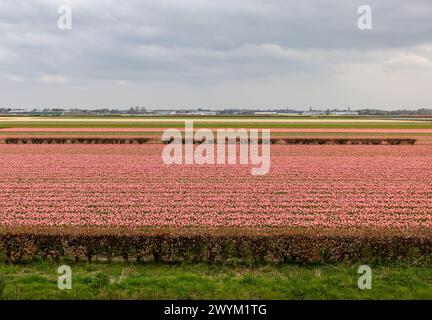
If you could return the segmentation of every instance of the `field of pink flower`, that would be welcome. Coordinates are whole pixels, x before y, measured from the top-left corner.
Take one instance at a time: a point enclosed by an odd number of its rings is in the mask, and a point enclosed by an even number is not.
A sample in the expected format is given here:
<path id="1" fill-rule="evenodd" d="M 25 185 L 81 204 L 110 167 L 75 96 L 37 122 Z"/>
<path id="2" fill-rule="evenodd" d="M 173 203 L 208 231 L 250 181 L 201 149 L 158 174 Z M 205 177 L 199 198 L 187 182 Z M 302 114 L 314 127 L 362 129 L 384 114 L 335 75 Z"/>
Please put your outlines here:
<path id="1" fill-rule="evenodd" d="M 340 146 L 336 145 L 310 146 L 272 146 L 271 170 L 267 176 L 251 176 L 250 167 L 240 165 L 232 166 L 164 165 L 161 158 L 163 145 L 0 145 L 0 225 L 35 227 L 51 226 L 136 227 L 261 227 L 355 229 L 376 228 L 400 230 L 432 228 L 432 172 L 429 167 L 432 162 L 432 149 L 429 145 L 401 146 Z"/>

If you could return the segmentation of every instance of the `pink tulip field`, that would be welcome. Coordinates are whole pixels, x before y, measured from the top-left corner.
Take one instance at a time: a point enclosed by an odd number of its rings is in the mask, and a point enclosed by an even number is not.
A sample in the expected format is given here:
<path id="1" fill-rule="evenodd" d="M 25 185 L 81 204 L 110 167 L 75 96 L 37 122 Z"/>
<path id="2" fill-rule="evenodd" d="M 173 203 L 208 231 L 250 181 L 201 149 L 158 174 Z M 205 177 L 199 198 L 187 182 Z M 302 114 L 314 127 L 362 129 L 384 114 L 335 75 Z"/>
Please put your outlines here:
<path id="1" fill-rule="evenodd" d="M 47 227 L 51 226 L 138 228 L 144 227 L 211 228 L 231 227 L 250 228 L 272 227 L 277 228 L 321 228 L 343 230 L 372 228 L 377 229 L 408 230 L 432 228 L 432 149 L 427 145 L 403 146 L 340 146 L 336 145 L 310 146 L 271 146 L 271 172 L 265 176 L 251 176 L 249 166 L 199 165 L 165 165 L 161 158 L 163 145 L 0 145 L 0 226 Z"/>
<path id="2" fill-rule="evenodd" d="M 298 261 L 309 262 L 346 261 L 420 259 L 432 252 L 431 228 L 432 224 L 432 152 L 430 140 L 420 138 L 415 145 L 365 145 L 311 144 L 307 145 L 271 144 L 271 165 L 268 175 L 252 176 L 251 165 L 166 165 L 161 157 L 164 145 L 155 143 L 143 144 L 10 144 L 0 143 L 0 238 L 6 260 L 13 263 L 31 259 L 35 256 L 58 258 L 64 256 L 90 260 L 96 256 L 109 258 L 115 256 L 125 259 L 164 261 L 225 261 L 233 257 L 245 261 Z"/>

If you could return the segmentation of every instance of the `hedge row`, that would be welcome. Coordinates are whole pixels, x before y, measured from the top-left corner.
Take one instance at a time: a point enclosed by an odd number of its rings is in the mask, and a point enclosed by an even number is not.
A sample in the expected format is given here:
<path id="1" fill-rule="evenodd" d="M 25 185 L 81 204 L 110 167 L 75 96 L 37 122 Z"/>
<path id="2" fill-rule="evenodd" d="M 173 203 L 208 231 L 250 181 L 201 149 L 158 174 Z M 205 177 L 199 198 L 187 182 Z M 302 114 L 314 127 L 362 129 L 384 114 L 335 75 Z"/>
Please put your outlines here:
<path id="1" fill-rule="evenodd" d="M 144 137 L 126 138 L 113 138 L 91 137 L 64 138 L 58 137 L 34 137 L 30 138 L 20 137 L 11 137 L 3 139 L 3 143 L 8 144 L 136 144 L 159 143 L 169 144 L 173 140 L 165 141 L 155 138 Z M 397 138 L 385 139 L 359 138 L 354 139 L 346 138 L 271 138 L 270 144 L 284 144 L 291 145 L 295 144 L 306 145 L 402 145 L 413 145 L 416 143 L 416 139 L 401 139 Z M 195 144 L 200 144 L 205 141 L 194 141 Z M 258 139 L 258 144 L 262 144 L 262 139 Z M 235 143 L 241 143 L 238 138 Z M 228 139 L 226 142 L 231 143 Z M 185 143 L 184 138 L 182 143 Z M 247 143 L 252 142 L 248 140 Z"/>
<path id="2" fill-rule="evenodd" d="M 120 257 L 127 261 L 132 260 L 138 261 L 151 260 L 168 263 L 187 261 L 212 263 L 219 262 L 224 262 L 234 259 L 255 263 L 268 262 L 295 262 L 312 263 L 335 262 L 348 262 L 353 263 L 361 261 L 375 262 L 392 261 L 414 261 L 432 257 L 432 238 L 402 236 L 384 237 L 329 236 L 294 235 L 240 236 L 197 235 L 191 236 L 157 235 L 59 235 L 21 233 L 19 234 L 4 234 L 0 237 L 2 248 L 6 261 L 10 263 L 17 263 L 29 260 L 36 256 L 46 258 L 59 259 L 66 256 L 75 258 L 76 261 L 87 260 L 104 257 L 109 261 L 114 258 Z"/>
<path id="3" fill-rule="evenodd" d="M 372 138 L 270 138 L 270 144 L 293 145 L 360 145 L 413 145 L 418 141 L 415 139 L 389 138 L 390 139 Z M 238 137 L 235 141 L 238 144 L 245 142 L 250 143 L 253 141 L 249 139 L 241 141 Z M 201 144 L 205 142 L 205 140 L 201 141 L 194 141 L 194 144 Z M 163 143 L 168 144 L 173 142 L 173 140 L 169 140 L 167 141 L 163 141 Z M 260 138 L 257 140 L 253 140 L 258 142 L 258 144 L 262 144 L 262 139 Z M 225 143 L 231 143 L 233 140 L 226 139 Z M 182 143 L 185 144 L 185 139 L 183 139 Z M 209 141 L 210 143 L 215 141 Z"/>
<path id="4" fill-rule="evenodd" d="M 80 137 L 74 138 L 63 138 L 53 137 L 43 138 L 39 137 L 31 138 L 23 138 L 8 138 L 4 139 L 4 144 L 143 144 L 151 142 L 151 138 L 99 138 L 101 137 L 85 138 Z"/>
<path id="5" fill-rule="evenodd" d="M 395 138 L 387 139 L 365 138 L 309 138 L 302 139 L 298 138 L 285 138 L 283 139 L 272 139 L 272 144 L 315 144 L 322 145 L 326 144 L 335 145 L 414 145 L 417 140 L 415 139 L 405 139 Z"/>

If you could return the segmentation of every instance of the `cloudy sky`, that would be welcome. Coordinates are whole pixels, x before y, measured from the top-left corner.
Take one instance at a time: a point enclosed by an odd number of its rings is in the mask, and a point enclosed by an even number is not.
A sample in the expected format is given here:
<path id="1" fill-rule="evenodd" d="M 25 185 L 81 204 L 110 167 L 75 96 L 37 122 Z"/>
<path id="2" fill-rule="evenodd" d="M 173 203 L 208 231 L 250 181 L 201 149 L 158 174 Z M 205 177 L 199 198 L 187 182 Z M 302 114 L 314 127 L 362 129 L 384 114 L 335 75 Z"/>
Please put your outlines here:
<path id="1" fill-rule="evenodd" d="M 402 108 L 432 107 L 432 0 L 302 0 L 89 0 L 0 0 L 0 106 L 19 107 L 127 107 L 136 105 L 154 108 L 174 107 L 289 107 L 304 109 L 310 106 L 320 108 L 349 106 L 353 108 L 374 107 L 391 109 Z M 359 15 L 357 9 L 362 3 L 372 7 L 372 30 L 360 30 L 357 25 Z M 72 10 L 72 30 L 58 29 L 58 5 L 69 4 Z"/>

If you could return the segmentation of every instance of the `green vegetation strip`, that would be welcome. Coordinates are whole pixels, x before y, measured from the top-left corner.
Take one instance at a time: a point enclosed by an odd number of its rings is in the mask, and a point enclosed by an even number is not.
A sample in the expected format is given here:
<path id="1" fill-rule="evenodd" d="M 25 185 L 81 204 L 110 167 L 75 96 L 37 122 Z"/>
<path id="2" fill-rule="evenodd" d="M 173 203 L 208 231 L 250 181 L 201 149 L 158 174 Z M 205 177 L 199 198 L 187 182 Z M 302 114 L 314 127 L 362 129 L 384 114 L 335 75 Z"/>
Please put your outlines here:
<path id="1" fill-rule="evenodd" d="M 357 288 L 358 274 L 358 265 L 311 265 L 307 266 L 294 264 L 274 265 L 264 265 L 256 267 L 236 265 L 234 260 L 224 265 L 190 264 L 171 265 L 120 263 L 77 263 L 67 260 L 57 262 L 36 260 L 24 265 L 7 265 L 0 262 L 0 299 L 432 299 L 432 275 L 429 265 L 409 265 L 405 264 L 385 265 L 372 265 L 372 290 L 361 290 Z M 57 269 L 62 263 L 72 267 L 72 290 L 59 290 L 57 286 Z"/>

